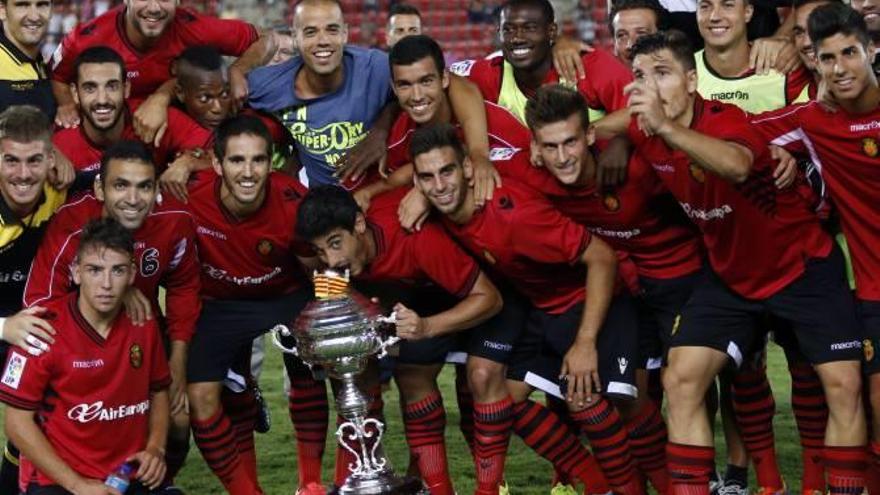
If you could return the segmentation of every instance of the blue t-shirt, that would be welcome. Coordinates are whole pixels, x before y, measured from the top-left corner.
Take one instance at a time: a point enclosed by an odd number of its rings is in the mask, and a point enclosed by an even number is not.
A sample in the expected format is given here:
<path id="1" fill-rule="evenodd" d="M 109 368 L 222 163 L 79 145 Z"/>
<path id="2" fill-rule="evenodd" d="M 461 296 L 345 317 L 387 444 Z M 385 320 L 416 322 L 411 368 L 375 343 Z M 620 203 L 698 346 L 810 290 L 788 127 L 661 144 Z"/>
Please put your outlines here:
<path id="1" fill-rule="evenodd" d="M 304 165 L 310 184 L 335 184 L 339 182 L 333 175 L 336 169 L 336 164 L 345 152 L 363 140 L 380 112 L 392 97 L 390 71 L 387 54 L 381 51 L 346 45 L 343 56 L 344 72 L 344 83 L 337 91 L 312 99 L 301 99 L 295 94 L 294 83 L 297 73 L 303 66 L 302 57 L 295 57 L 282 64 L 258 68 L 248 74 L 250 106 L 254 108 L 272 113 L 278 117 L 294 138 L 300 160 Z"/>

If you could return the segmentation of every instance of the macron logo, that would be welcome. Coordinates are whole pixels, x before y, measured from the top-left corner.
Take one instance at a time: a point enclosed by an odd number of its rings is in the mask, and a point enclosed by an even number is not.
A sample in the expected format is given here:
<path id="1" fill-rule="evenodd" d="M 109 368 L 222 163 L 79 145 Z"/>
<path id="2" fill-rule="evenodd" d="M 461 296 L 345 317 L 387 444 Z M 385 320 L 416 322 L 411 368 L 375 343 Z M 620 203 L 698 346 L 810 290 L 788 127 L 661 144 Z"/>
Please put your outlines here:
<path id="1" fill-rule="evenodd" d="M 628 361 L 625 357 L 620 357 L 617 359 L 619 368 L 621 374 L 624 374 L 628 366 Z"/>
<path id="2" fill-rule="evenodd" d="M 850 132 L 860 132 L 867 131 L 876 130 L 880 129 L 880 121 L 875 121 L 859 124 L 850 124 Z"/>

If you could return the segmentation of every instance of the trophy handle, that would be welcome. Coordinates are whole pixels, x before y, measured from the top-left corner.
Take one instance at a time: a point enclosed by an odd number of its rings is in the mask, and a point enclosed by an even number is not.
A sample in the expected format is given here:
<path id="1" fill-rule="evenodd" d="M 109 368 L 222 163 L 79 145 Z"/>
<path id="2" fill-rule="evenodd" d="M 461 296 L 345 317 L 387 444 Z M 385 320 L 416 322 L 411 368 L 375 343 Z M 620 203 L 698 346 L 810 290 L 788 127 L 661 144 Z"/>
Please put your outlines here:
<path id="1" fill-rule="evenodd" d="M 379 346 L 378 350 L 377 359 L 384 358 L 388 353 L 388 349 L 402 340 L 398 337 L 393 335 L 383 340 L 382 338 L 377 336 L 378 346 Z M 388 316 L 378 316 L 375 321 L 379 325 L 395 325 L 397 321 L 397 314 L 395 310 Z"/>
<path id="2" fill-rule="evenodd" d="M 294 347 L 286 347 L 281 341 L 281 337 L 287 337 L 292 335 L 291 331 L 286 325 L 278 324 L 271 329 L 270 332 L 274 345 L 280 349 L 285 353 L 298 356 L 298 350 Z"/>

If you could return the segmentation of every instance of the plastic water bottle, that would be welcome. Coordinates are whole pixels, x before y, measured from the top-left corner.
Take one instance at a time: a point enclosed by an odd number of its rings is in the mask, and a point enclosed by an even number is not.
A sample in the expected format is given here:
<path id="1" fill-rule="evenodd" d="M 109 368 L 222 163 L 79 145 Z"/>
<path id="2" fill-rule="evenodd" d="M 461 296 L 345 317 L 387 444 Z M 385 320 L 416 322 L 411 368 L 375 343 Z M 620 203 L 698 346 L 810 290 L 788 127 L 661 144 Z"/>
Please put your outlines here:
<path id="1" fill-rule="evenodd" d="M 124 494 L 128 489 L 132 475 L 134 471 L 134 464 L 126 462 L 122 464 L 115 470 L 109 474 L 105 481 L 105 485 L 115 489 Z"/>

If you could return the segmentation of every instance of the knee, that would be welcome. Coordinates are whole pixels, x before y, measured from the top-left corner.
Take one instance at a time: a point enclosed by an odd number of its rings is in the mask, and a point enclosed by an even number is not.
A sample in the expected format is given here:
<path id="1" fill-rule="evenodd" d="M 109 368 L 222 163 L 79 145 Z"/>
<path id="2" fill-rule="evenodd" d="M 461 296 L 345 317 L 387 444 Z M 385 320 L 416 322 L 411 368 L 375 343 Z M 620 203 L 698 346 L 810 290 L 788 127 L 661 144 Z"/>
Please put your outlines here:
<path id="1" fill-rule="evenodd" d="M 820 374 L 829 406 L 842 405 L 846 404 L 854 406 L 861 403 L 862 387 L 862 381 L 860 372 L 858 367 L 854 366 L 840 366 L 831 370 L 822 370 Z"/>
<path id="2" fill-rule="evenodd" d="M 199 383 L 188 384 L 187 393 L 191 408 L 196 416 L 202 418 L 213 415 L 219 407 L 220 385 L 212 382 Z"/>
<path id="3" fill-rule="evenodd" d="M 669 404 L 670 408 L 688 403 L 703 402 L 706 389 L 706 383 L 707 379 L 694 375 L 679 367 L 675 366 L 670 363 L 670 366 L 663 372 L 662 379 L 664 389 L 669 398 Z"/>
<path id="4" fill-rule="evenodd" d="M 171 415 L 169 427 L 169 432 L 184 432 L 184 431 L 188 434 L 190 426 L 190 414 L 182 410 L 181 412 Z"/>
<path id="5" fill-rule="evenodd" d="M 481 362 L 469 364 L 467 369 L 468 385 L 472 393 L 476 397 L 481 397 L 490 393 L 495 388 L 504 387 L 504 366 L 496 363 L 487 363 Z"/>

